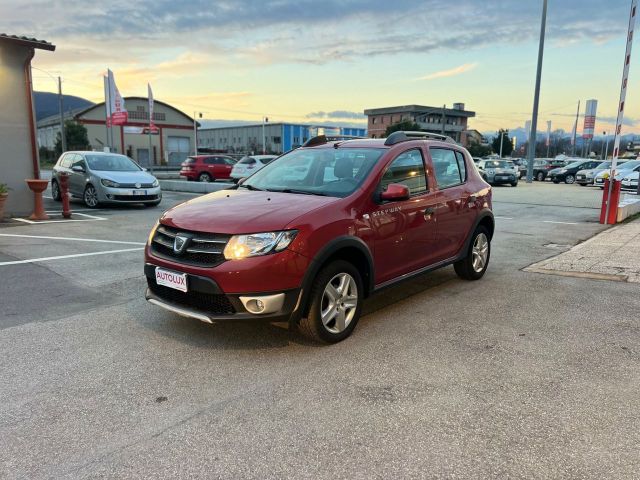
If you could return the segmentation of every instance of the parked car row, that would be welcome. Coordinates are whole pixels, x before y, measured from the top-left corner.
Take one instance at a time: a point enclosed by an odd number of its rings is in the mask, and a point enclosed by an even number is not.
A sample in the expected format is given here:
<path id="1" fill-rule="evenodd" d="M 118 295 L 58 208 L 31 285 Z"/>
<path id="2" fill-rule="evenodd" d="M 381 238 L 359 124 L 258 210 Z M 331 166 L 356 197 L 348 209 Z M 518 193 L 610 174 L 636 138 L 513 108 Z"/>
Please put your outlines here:
<path id="1" fill-rule="evenodd" d="M 275 155 L 256 155 L 246 156 L 238 161 L 230 156 L 220 155 L 200 155 L 188 157 L 181 165 L 180 175 L 190 181 L 211 182 L 218 180 L 232 180 L 235 182 L 258 171 L 276 157 Z"/>

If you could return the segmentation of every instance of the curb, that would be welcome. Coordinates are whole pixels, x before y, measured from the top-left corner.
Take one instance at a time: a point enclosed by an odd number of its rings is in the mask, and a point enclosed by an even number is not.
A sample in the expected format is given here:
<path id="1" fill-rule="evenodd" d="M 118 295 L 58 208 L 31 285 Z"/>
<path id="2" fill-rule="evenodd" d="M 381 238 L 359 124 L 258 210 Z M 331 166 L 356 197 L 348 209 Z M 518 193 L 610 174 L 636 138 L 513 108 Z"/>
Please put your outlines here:
<path id="1" fill-rule="evenodd" d="M 219 183 L 215 182 L 209 183 L 184 181 L 178 180 L 159 180 L 162 191 L 169 191 L 193 193 L 209 193 L 225 189 L 235 184 L 232 183 Z"/>

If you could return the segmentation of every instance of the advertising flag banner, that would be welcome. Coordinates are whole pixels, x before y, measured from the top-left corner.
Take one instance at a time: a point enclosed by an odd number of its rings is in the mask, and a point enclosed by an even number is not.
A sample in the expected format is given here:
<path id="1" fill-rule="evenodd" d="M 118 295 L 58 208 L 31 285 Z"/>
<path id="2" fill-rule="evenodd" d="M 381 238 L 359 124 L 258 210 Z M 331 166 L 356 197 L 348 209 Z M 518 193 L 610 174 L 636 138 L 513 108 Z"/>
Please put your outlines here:
<path id="1" fill-rule="evenodd" d="M 112 70 L 108 70 L 108 76 L 110 104 L 110 111 L 111 123 L 114 125 L 123 125 L 127 123 L 128 119 L 128 113 L 125 107 L 125 102 L 116 86 Z"/>
<path id="2" fill-rule="evenodd" d="M 546 142 L 545 144 L 547 147 L 550 146 L 550 141 L 551 123 L 552 123 L 551 121 L 547 121 L 547 129 Z"/>
<path id="3" fill-rule="evenodd" d="M 149 118 L 149 122 L 150 128 L 154 127 L 153 120 L 154 106 L 154 102 L 153 93 L 150 84 L 148 84 L 148 102 Z"/>
<path id="4" fill-rule="evenodd" d="M 583 133 L 582 138 L 589 140 L 593 139 L 594 135 L 595 127 L 597 104 L 597 100 L 591 99 L 592 100 L 587 100 L 584 120 Z"/>

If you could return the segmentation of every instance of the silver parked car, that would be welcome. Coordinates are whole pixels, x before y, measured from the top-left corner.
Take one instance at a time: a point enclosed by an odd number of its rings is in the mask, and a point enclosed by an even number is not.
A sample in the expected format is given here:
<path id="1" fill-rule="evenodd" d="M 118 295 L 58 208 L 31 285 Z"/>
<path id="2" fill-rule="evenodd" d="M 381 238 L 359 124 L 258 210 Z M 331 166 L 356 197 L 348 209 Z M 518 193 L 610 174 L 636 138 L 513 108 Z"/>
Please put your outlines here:
<path id="1" fill-rule="evenodd" d="M 504 160 L 483 160 L 477 164 L 479 170 L 484 180 L 488 183 L 493 185 L 498 184 L 509 184 L 513 186 L 517 186 L 520 175 L 519 168 L 512 161 Z"/>
<path id="2" fill-rule="evenodd" d="M 616 166 L 616 180 L 620 181 L 626 176 L 630 174 L 635 171 L 640 171 L 640 160 L 630 160 Z M 604 184 L 605 178 L 609 177 L 611 173 L 611 169 L 609 168 L 600 172 L 596 175 L 594 180 L 594 184 L 604 190 Z"/>
<path id="3" fill-rule="evenodd" d="M 51 182 L 53 200 L 61 201 L 61 194 L 59 180 L 60 173 L 64 172 L 69 175 L 69 192 L 72 196 L 82 198 L 87 206 L 91 208 L 96 208 L 102 203 L 139 203 L 154 207 L 160 203 L 162 195 L 158 180 L 126 155 L 88 151 L 73 151 L 63 153 L 54 167 Z"/>

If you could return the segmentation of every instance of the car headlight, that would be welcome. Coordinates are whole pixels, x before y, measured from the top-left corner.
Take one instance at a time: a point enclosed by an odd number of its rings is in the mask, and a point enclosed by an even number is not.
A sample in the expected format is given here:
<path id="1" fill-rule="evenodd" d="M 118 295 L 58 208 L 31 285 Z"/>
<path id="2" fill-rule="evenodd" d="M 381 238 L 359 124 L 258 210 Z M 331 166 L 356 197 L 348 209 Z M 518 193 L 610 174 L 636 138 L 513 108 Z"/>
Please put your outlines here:
<path id="1" fill-rule="evenodd" d="M 159 221 L 160 220 L 156 221 L 149 234 L 148 237 L 147 241 L 147 245 L 151 245 L 153 238 L 155 235 L 156 231 L 160 225 Z"/>
<path id="2" fill-rule="evenodd" d="M 223 252 L 226 260 L 241 259 L 254 256 L 258 256 L 281 251 L 285 249 L 293 240 L 297 234 L 297 230 L 291 230 L 287 231 L 271 232 L 240 235 L 235 235 L 230 239 Z"/>
<path id="3" fill-rule="evenodd" d="M 101 179 L 101 182 L 103 186 L 114 188 L 119 188 L 119 183 L 113 181 L 108 179 Z"/>
<path id="4" fill-rule="evenodd" d="M 153 187 L 158 187 L 159 185 L 159 181 L 156 179 L 155 178 L 152 184 Z"/>

